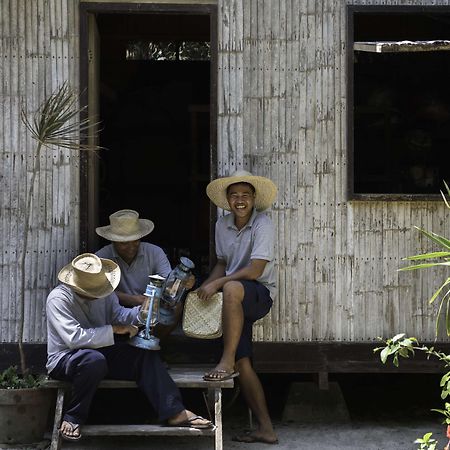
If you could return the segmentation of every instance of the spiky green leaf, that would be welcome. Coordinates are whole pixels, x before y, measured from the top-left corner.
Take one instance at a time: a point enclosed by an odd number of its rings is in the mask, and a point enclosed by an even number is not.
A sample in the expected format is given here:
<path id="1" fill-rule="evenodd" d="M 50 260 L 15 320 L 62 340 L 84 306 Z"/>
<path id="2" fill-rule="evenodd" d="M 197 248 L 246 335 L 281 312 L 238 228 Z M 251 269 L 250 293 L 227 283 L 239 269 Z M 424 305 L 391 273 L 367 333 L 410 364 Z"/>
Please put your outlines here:
<path id="1" fill-rule="evenodd" d="M 414 227 L 417 229 L 433 241 L 438 244 L 449 250 L 450 250 L 450 240 L 447 239 L 435 233 L 422 229 L 418 227 Z"/>
<path id="2" fill-rule="evenodd" d="M 450 256 L 450 252 L 446 252 L 443 251 L 439 252 L 434 252 L 423 254 L 416 255 L 403 258 L 401 259 L 404 260 L 417 260 L 432 259 L 441 258 L 445 257 Z"/>

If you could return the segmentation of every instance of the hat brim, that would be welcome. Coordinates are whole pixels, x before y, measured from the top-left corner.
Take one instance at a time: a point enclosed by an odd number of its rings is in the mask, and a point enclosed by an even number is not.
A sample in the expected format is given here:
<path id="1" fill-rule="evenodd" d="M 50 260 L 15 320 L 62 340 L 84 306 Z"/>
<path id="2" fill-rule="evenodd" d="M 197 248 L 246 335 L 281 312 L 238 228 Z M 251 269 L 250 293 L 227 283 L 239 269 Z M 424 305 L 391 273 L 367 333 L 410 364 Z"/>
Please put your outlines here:
<path id="1" fill-rule="evenodd" d="M 102 272 L 105 276 L 105 280 L 104 284 L 95 289 L 86 290 L 75 283 L 74 276 L 74 269 L 71 263 L 68 264 L 59 271 L 58 276 L 59 281 L 68 286 L 76 292 L 84 296 L 92 298 L 102 298 L 111 294 L 117 287 L 120 281 L 120 269 L 118 265 L 109 259 L 99 258 L 102 262 Z"/>
<path id="2" fill-rule="evenodd" d="M 113 232 L 111 225 L 96 228 L 96 233 L 100 236 L 110 241 L 115 242 L 126 242 L 138 240 L 152 232 L 154 228 L 154 224 L 151 220 L 145 219 L 139 219 L 139 231 L 131 235 L 120 235 Z"/>
<path id="3" fill-rule="evenodd" d="M 271 180 L 265 177 L 249 175 L 243 175 L 241 176 L 233 176 L 216 179 L 209 183 L 206 189 L 207 194 L 211 201 L 217 206 L 222 209 L 230 211 L 230 207 L 227 198 L 226 191 L 229 186 L 236 183 L 250 183 L 255 189 L 255 207 L 259 212 L 267 209 L 271 206 L 275 199 L 277 194 L 277 187 Z"/>

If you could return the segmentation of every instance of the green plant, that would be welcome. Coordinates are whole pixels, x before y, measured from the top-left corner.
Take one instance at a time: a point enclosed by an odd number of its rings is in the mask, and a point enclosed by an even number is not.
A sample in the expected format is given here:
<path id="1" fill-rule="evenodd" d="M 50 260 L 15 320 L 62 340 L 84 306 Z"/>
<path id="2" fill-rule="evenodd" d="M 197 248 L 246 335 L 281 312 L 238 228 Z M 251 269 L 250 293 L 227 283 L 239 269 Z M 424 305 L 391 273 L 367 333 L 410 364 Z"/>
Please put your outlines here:
<path id="1" fill-rule="evenodd" d="M 17 366 L 11 366 L 6 369 L 0 373 L 0 389 L 15 389 L 34 388 L 39 387 L 42 382 L 44 378 L 43 376 L 34 376 L 30 374 L 23 375 L 19 374 L 17 370 Z"/>
<path id="2" fill-rule="evenodd" d="M 415 270 L 439 266 L 450 266 L 450 240 L 435 233 L 416 227 L 415 228 L 417 229 L 431 240 L 439 245 L 444 250 L 430 253 L 416 255 L 404 258 L 403 260 L 413 261 L 430 260 L 433 262 L 430 262 L 415 264 L 399 269 L 399 271 Z M 447 277 L 440 287 L 437 289 L 429 300 L 430 305 L 439 297 L 441 297 L 436 324 L 436 334 L 438 334 L 440 318 L 445 304 L 446 310 L 445 316 L 446 330 L 448 336 L 450 336 L 450 277 Z M 445 195 L 441 190 L 441 193 L 446 207 L 450 209 L 450 204 Z M 444 182 L 447 194 L 450 198 L 450 189 L 446 182 Z"/>
<path id="3" fill-rule="evenodd" d="M 20 277 L 18 300 L 18 342 L 21 372 L 25 378 L 28 372 L 23 344 L 24 328 L 25 293 L 26 287 L 25 269 L 30 240 L 33 230 L 31 226 L 31 218 L 34 211 L 39 210 L 35 205 L 32 209 L 32 203 L 35 199 L 35 192 L 39 187 L 36 182 L 40 169 L 41 152 L 46 148 L 63 148 L 72 151 L 86 150 L 93 151 L 98 150 L 98 146 L 90 144 L 96 136 L 98 123 L 92 122 L 87 116 L 87 106 L 79 106 L 80 96 L 70 87 L 68 83 L 64 83 L 61 87 L 55 90 L 40 106 L 30 120 L 23 108 L 21 118 L 32 137 L 36 142 L 29 186 L 26 193 L 23 223 L 23 237 L 18 253 L 18 262 Z"/>
<path id="4" fill-rule="evenodd" d="M 374 352 L 380 352 L 381 361 L 385 364 L 391 356 L 394 365 L 398 366 L 400 357 L 407 358 L 414 355 L 416 351 L 424 351 L 429 357 L 434 356 L 444 363 L 445 367 L 450 368 L 450 355 L 435 350 L 434 347 L 420 346 L 417 339 L 413 337 L 405 337 L 404 332 L 384 341 L 385 346 L 374 349 Z M 403 260 L 412 261 L 427 261 L 405 267 L 398 269 L 401 271 L 414 270 L 440 266 L 450 266 L 450 240 L 433 232 L 425 230 L 418 227 L 414 227 L 418 230 L 432 241 L 440 246 L 442 250 L 403 258 Z M 441 285 L 433 294 L 429 300 L 430 305 L 437 299 L 440 298 L 436 324 L 436 335 L 438 334 L 440 321 L 445 306 L 445 328 L 448 336 L 450 336 L 450 277 L 447 277 Z M 441 393 L 441 397 L 443 400 L 450 396 L 450 369 L 442 377 L 440 381 Z M 431 438 L 432 433 L 427 433 L 421 439 L 417 439 L 415 443 L 420 444 L 420 449 L 429 449 L 434 450 L 438 442 Z M 450 439 L 450 403 L 444 403 L 444 409 L 432 409 L 432 411 L 438 412 L 444 416 L 443 423 L 447 424 L 447 437 Z M 450 209 L 450 200 L 447 199 L 446 194 L 450 198 L 450 189 L 447 183 L 444 181 L 446 192 L 441 191 L 442 197 L 447 208 Z M 450 441 L 444 449 L 448 450 L 450 446 Z"/>
<path id="5" fill-rule="evenodd" d="M 416 351 L 421 351 L 425 353 L 429 356 L 434 356 L 444 363 L 445 367 L 450 368 L 450 355 L 437 351 L 434 347 L 420 346 L 417 339 L 413 337 L 407 337 L 402 333 L 384 341 L 385 346 L 374 348 L 374 352 L 380 352 L 380 358 L 384 365 L 391 356 L 393 363 L 397 368 L 399 365 L 399 358 L 409 358 L 410 355 L 414 355 Z M 435 449 L 438 442 L 431 438 L 432 433 L 427 433 L 420 439 L 418 439 L 414 442 L 420 444 L 419 449 Z M 441 392 L 441 398 L 444 399 L 450 395 L 450 369 L 442 377 L 440 382 Z M 438 412 L 444 416 L 444 423 L 450 426 L 450 403 L 445 403 L 444 409 L 432 409 L 432 411 Z M 448 427 L 447 434 L 449 429 Z"/>
<path id="6" fill-rule="evenodd" d="M 432 438 L 432 433 L 427 433 L 421 438 L 419 438 L 414 441 L 414 443 L 419 444 L 420 444 L 419 449 L 422 450 L 435 450 L 437 445 L 438 441 Z"/>

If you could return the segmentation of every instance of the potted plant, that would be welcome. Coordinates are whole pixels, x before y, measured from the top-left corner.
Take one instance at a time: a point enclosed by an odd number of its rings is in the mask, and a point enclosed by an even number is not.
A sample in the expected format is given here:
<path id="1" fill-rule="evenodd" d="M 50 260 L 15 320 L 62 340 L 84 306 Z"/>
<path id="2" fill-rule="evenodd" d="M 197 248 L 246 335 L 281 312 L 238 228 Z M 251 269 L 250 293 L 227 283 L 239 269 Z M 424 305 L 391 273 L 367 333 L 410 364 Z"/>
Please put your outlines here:
<path id="1" fill-rule="evenodd" d="M 440 380 L 441 394 L 442 401 L 450 396 L 450 356 L 431 347 L 420 345 L 416 337 L 407 337 L 404 332 L 384 341 L 384 346 L 375 348 L 373 352 L 380 352 L 381 361 L 385 364 L 391 356 L 394 365 L 398 367 L 400 357 L 407 358 L 414 355 L 415 351 L 422 351 L 428 355 L 439 359 L 447 370 Z M 428 238 L 442 248 L 438 251 L 403 258 L 408 261 L 418 262 L 398 270 L 402 271 L 424 269 L 439 266 L 450 266 L 450 240 L 430 231 L 415 227 Z M 436 336 L 440 328 L 441 318 L 445 315 L 445 329 L 448 336 L 450 336 L 450 277 L 447 277 L 442 284 L 434 293 L 429 300 L 430 305 L 440 298 L 436 322 Z M 438 442 L 431 437 L 433 433 L 428 433 L 414 442 L 419 444 L 419 449 L 435 450 Z M 443 423 L 447 425 L 446 436 L 450 439 L 450 403 L 444 402 L 444 409 L 432 409 L 445 417 Z M 450 197 L 450 187 L 444 182 L 446 193 L 441 192 L 446 207 L 450 209 L 450 203 L 446 196 Z M 449 441 L 444 450 L 450 450 L 450 440 Z"/>
<path id="2" fill-rule="evenodd" d="M 46 427 L 52 394 L 46 389 L 39 389 L 41 377 L 29 373 L 23 343 L 24 332 L 25 286 L 26 282 L 25 267 L 30 239 L 33 231 L 31 226 L 32 208 L 32 201 L 38 188 L 36 181 L 40 171 L 40 156 L 44 149 L 63 148 L 72 151 L 87 150 L 94 151 L 99 148 L 85 143 L 89 133 L 95 132 L 98 124 L 90 122 L 88 117 L 81 117 L 87 106 L 79 108 L 79 95 L 74 92 L 66 82 L 44 101 L 30 121 L 23 109 L 21 118 L 36 143 L 30 180 L 26 194 L 23 227 L 24 232 L 18 252 L 18 262 L 20 277 L 18 297 L 18 345 L 20 360 L 20 370 L 15 367 L 10 367 L 0 373 L 0 444 L 30 443 L 41 439 Z"/>

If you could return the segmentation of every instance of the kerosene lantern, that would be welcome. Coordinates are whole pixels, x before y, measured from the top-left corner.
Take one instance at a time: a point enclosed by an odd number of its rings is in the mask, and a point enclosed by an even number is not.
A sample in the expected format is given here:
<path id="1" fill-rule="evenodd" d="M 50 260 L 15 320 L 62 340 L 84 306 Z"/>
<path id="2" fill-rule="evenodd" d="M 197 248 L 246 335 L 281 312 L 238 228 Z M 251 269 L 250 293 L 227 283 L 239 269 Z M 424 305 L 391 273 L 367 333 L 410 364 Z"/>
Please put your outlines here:
<path id="1" fill-rule="evenodd" d="M 143 304 L 139 313 L 139 319 L 146 327 L 137 334 L 137 335 L 130 339 L 129 344 L 142 349 L 151 350 L 160 350 L 159 340 L 160 339 L 153 335 L 153 331 L 159 320 L 159 309 L 162 290 L 164 282 L 164 278 L 158 275 L 149 275 L 150 280 L 148 285 L 144 294 L 147 297 Z"/>
<path id="2" fill-rule="evenodd" d="M 195 265 L 188 257 L 181 257 L 180 262 L 170 273 L 162 286 L 160 298 L 159 323 L 166 325 L 172 325 L 175 321 L 175 308 L 181 300 L 186 290 L 186 282 L 191 275 Z"/>

